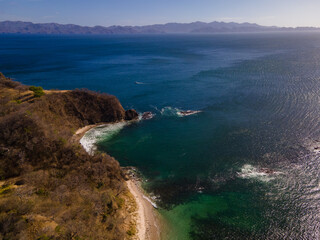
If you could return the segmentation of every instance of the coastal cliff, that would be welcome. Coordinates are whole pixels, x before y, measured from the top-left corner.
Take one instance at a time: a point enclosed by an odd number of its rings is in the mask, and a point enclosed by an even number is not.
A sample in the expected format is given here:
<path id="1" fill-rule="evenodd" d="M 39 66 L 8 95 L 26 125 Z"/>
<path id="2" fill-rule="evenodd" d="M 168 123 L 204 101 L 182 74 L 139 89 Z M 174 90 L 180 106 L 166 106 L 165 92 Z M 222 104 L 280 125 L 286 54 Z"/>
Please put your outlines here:
<path id="1" fill-rule="evenodd" d="M 42 88 L 25 86 L 6 77 L 0 73 L 0 210 L 0 239 L 132 239 L 136 233 L 136 225 L 131 213 L 135 211 L 137 206 L 125 183 L 125 175 L 115 159 L 105 154 L 88 155 L 78 142 L 71 141 L 72 137 L 78 129 L 90 124 L 105 123 L 111 123 L 135 119 L 139 115 L 133 110 L 125 111 L 116 97 L 104 94 L 100 94 L 86 90 L 60 91 L 43 91 Z"/>

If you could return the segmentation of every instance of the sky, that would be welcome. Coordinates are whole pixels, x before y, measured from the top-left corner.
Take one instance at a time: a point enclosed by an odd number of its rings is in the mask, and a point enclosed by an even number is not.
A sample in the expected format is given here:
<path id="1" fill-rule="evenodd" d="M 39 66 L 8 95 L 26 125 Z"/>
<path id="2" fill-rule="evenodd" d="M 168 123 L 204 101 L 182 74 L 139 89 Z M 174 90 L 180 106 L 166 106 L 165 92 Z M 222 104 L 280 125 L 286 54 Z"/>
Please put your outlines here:
<path id="1" fill-rule="evenodd" d="M 146 25 L 160 23 L 176 22 L 185 23 L 196 21 L 210 22 L 214 21 L 235 22 L 248 22 L 268 26 L 294 27 L 299 26 L 309 26 L 320 27 L 320 0 L 0 0 L 0 21 L 11 20 L 30 21 L 36 23 L 41 23 L 54 22 L 64 24 L 72 23 L 80 25 L 91 26 L 102 25 L 100 26 L 123 25 Z"/>

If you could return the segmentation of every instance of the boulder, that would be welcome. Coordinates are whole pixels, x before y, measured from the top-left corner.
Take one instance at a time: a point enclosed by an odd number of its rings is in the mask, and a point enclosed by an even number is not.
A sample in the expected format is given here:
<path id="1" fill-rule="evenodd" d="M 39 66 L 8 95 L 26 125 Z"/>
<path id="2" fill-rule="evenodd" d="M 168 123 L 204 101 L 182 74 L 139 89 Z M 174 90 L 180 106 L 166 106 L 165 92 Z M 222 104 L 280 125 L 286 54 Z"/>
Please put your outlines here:
<path id="1" fill-rule="evenodd" d="M 132 120 L 137 119 L 139 115 L 138 114 L 134 109 L 130 109 L 126 111 L 125 114 L 125 120 Z"/>

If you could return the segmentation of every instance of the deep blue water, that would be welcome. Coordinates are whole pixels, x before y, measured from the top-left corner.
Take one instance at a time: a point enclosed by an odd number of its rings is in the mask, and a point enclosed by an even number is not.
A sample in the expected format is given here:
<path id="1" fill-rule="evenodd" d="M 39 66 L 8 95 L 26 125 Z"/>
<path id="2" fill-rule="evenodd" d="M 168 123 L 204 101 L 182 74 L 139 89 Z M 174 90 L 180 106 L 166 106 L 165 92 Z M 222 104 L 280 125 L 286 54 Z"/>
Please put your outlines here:
<path id="1" fill-rule="evenodd" d="M 100 136 L 97 149 L 110 153 L 124 166 L 136 166 L 146 178 L 145 189 L 155 196 L 161 212 L 171 227 L 165 239 L 319 239 L 320 215 L 320 167 L 319 162 L 320 130 L 320 33 L 261 33 L 257 34 L 182 35 L 66 36 L 32 36 L 0 35 L 0 70 L 6 75 L 29 85 L 39 85 L 49 89 L 62 89 L 85 88 L 117 95 L 125 108 L 136 108 L 139 112 L 150 111 L 156 114 L 153 119 L 131 124 L 110 135 Z M 202 111 L 195 115 L 180 117 L 177 111 L 190 109 Z"/>

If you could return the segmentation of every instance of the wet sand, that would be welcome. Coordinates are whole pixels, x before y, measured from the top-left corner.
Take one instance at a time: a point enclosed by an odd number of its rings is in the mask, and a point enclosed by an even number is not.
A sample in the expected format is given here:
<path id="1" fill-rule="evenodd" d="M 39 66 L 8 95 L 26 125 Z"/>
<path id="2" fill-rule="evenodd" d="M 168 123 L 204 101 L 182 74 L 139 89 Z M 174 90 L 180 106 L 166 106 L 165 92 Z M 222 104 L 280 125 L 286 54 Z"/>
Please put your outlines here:
<path id="1" fill-rule="evenodd" d="M 136 223 L 137 229 L 137 233 L 136 237 L 140 240 L 159 240 L 161 235 L 160 226 L 161 226 L 160 217 L 159 213 L 155 210 L 151 203 L 146 199 L 146 197 L 142 191 L 138 181 L 132 179 L 127 181 L 127 185 L 131 193 L 134 197 L 136 201 L 137 205 Z"/>

